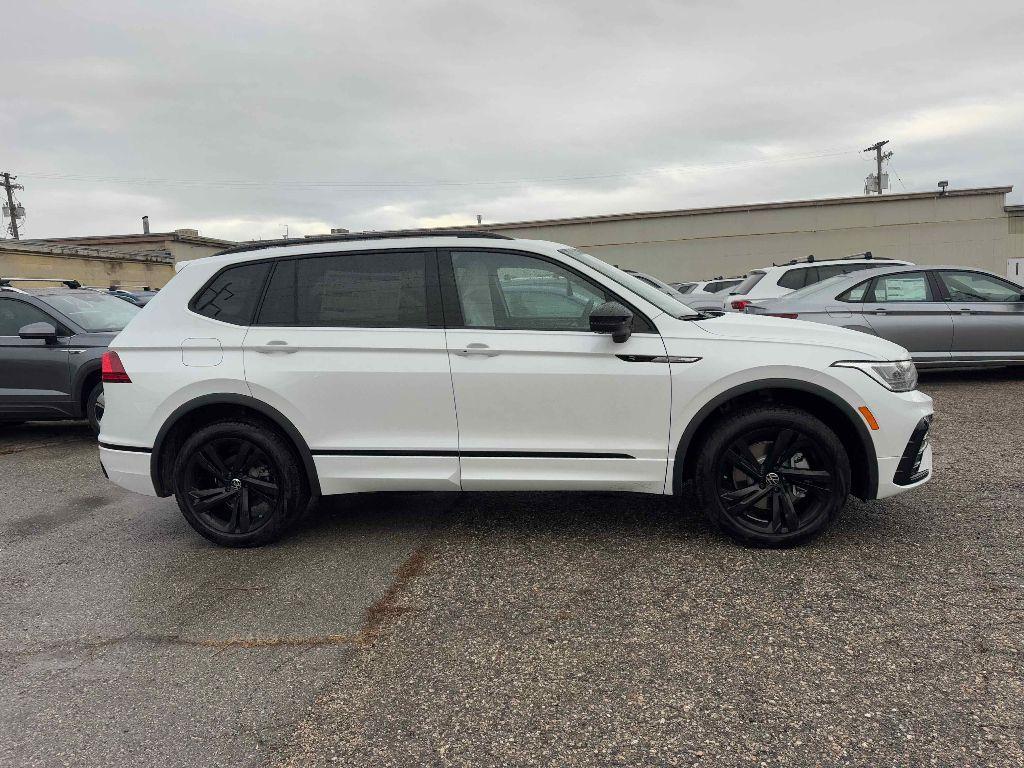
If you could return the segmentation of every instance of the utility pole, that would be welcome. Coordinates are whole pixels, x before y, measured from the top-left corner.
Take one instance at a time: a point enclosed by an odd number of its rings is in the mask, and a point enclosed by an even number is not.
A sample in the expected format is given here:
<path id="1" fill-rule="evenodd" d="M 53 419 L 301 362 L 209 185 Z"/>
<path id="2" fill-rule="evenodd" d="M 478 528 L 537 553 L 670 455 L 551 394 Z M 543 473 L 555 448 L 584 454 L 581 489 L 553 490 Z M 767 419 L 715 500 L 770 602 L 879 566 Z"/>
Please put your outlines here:
<path id="1" fill-rule="evenodd" d="M 17 221 L 17 209 L 13 194 L 13 190 L 22 190 L 24 186 L 11 183 L 18 177 L 12 176 L 7 172 L 3 172 L 3 185 L 6 190 L 6 194 L 8 202 L 8 208 L 10 216 L 12 237 L 16 240 L 20 239 Z"/>
<path id="2" fill-rule="evenodd" d="M 889 143 L 889 140 L 882 140 L 863 150 L 865 152 L 870 152 L 874 151 L 876 154 L 876 165 L 877 171 L 875 192 L 880 195 L 882 194 L 882 162 L 891 158 L 893 153 L 891 151 L 883 153 L 881 148 Z"/>

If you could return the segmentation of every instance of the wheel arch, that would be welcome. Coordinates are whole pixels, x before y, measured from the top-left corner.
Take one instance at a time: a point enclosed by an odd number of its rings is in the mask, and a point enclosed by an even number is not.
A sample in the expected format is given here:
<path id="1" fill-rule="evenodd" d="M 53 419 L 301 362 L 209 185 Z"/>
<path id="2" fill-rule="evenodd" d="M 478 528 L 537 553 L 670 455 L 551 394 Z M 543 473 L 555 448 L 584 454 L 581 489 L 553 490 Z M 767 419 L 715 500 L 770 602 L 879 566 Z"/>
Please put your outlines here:
<path id="1" fill-rule="evenodd" d="M 863 420 L 841 396 L 819 385 L 795 379 L 774 378 L 744 383 L 724 391 L 705 404 L 689 422 L 677 445 L 673 467 L 672 492 L 677 495 L 681 493 L 683 484 L 693 476 L 699 446 L 718 418 L 734 408 L 745 404 L 766 402 L 785 403 L 802 409 L 819 418 L 835 431 L 847 449 L 851 464 L 852 494 L 864 500 L 876 498 L 878 486 L 878 463 L 873 441 Z"/>
<path id="2" fill-rule="evenodd" d="M 74 389 L 75 405 L 78 410 L 78 415 L 85 415 L 86 401 L 94 385 L 101 382 L 101 359 L 97 357 L 85 362 L 74 371 Z"/>
<path id="3" fill-rule="evenodd" d="M 321 491 L 317 472 L 310 449 L 301 434 L 288 418 L 271 406 L 255 398 L 239 394 L 224 393 L 200 396 L 183 404 L 173 411 L 161 427 L 155 439 L 150 459 L 150 474 L 157 496 L 164 497 L 171 495 L 170 471 L 173 465 L 173 454 L 183 441 L 183 435 L 189 433 L 188 426 L 212 419 L 250 417 L 266 423 L 291 443 L 302 464 L 312 496 L 319 496 Z"/>

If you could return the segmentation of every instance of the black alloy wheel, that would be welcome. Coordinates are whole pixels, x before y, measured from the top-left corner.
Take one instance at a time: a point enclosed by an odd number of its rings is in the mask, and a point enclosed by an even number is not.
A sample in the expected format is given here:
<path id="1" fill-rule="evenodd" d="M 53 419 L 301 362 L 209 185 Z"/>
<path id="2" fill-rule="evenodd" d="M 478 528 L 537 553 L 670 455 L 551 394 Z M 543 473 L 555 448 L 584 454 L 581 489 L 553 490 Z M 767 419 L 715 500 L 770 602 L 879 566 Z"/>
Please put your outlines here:
<path id="1" fill-rule="evenodd" d="M 228 437 L 211 440 L 190 456 L 186 468 L 186 499 L 192 514 L 211 530 L 227 534 L 253 534 L 270 521 L 280 499 L 280 490 L 272 464 L 264 453 L 252 442 L 243 438 Z"/>
<path id="2" fill-rule="evenodd" d="M 199 430 L 184 442 L 176 456 L 173 472 L 174 492 L 183 515 L 192 527 L 208 539 L 225 546 L 254 546 L 277 539 L 300 515 L 307 505 L 309 495 L 299 469 L 299 463 L 292 447 L 282 436 L 264 424 L 244 422 L 217 422 Z"/>
<path id="3" fill-rule="evenodd" d="M 823 530 L 845 503 L 848 494 L 850 471 L 846 452 L 834 433 L 817 418 L 796 409 L 776 407 L 738 414 L 722 423 L 711 436 L 698 467 L 698 495 L 709 518 L 725 531 L 744 542 L 765 546 L 783 546 L 800 542 Z"/>
<path id="4" fill-rule="evenodd" d="M 102 383 L 98 383 L 93 386 L 86 400 L 85 414 L 94 433 L 98 435 L 101 429 L 101 423 L 105 407 L 105 397 Z"/>

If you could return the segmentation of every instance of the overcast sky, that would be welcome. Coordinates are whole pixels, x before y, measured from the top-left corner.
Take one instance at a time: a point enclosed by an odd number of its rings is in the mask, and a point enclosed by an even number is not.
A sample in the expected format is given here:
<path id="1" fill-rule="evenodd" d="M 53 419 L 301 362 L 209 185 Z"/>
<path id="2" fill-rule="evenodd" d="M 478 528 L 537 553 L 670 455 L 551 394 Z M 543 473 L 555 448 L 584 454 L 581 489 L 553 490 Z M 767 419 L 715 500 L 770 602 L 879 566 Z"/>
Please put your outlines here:
<path id="1" fill-rule="evenodd" d="M 246 2 L 30 0 L 4 9 L 5 79 L 0 91 L 0 168 L 20 175 L 27 237 L 135 232 L 144 213 L 157 231 L 196 226 L 203 234 L 234 239 L 310 234 L 338 227 L 376 229 L 499 221 L 859 194 L 871 165 L 859 150 L 880 139 L 892 139 L 893 192 L 933 189 L 940 178 L 957 187 L 1014 184 L 1014 202 L 1024 189 L 1024 3 L 1013 1 L 770 2 L 635 0 L 461 2 L 437 0 L 269 0 Z"/>

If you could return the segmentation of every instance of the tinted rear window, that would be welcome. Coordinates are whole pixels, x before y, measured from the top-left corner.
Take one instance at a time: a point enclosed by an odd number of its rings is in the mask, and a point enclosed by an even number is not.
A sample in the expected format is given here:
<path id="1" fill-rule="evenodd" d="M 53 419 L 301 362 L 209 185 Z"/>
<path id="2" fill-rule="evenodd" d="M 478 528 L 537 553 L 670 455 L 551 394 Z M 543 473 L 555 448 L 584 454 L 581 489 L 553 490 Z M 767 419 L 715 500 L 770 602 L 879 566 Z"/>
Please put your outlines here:
<path id="1" fill-rule="evenodd" d="M 265 263 L 244 264 L 226 269 L 221 273 L 193 300 L 192 307 L 193 311 L 207 317 L 238 325 L 249 325 L 271 264 Z"/>
<path id="2" fill-rule="evenodd" d="M 732 289 L 729 293 L 735 295 L 747 294 L 767 273 L 760 271 L 756 271 L 750 273 L 745 279 Z"/>
<path id="3" fill-rule="evenodd" d="M 296 259 L 278 262 L 259 315 L 258 325 L 322 327 L 427 327 L 426 288 L 426 261 L 424 252 L 387 252 L 389 253 L 348 254 Z"/>

